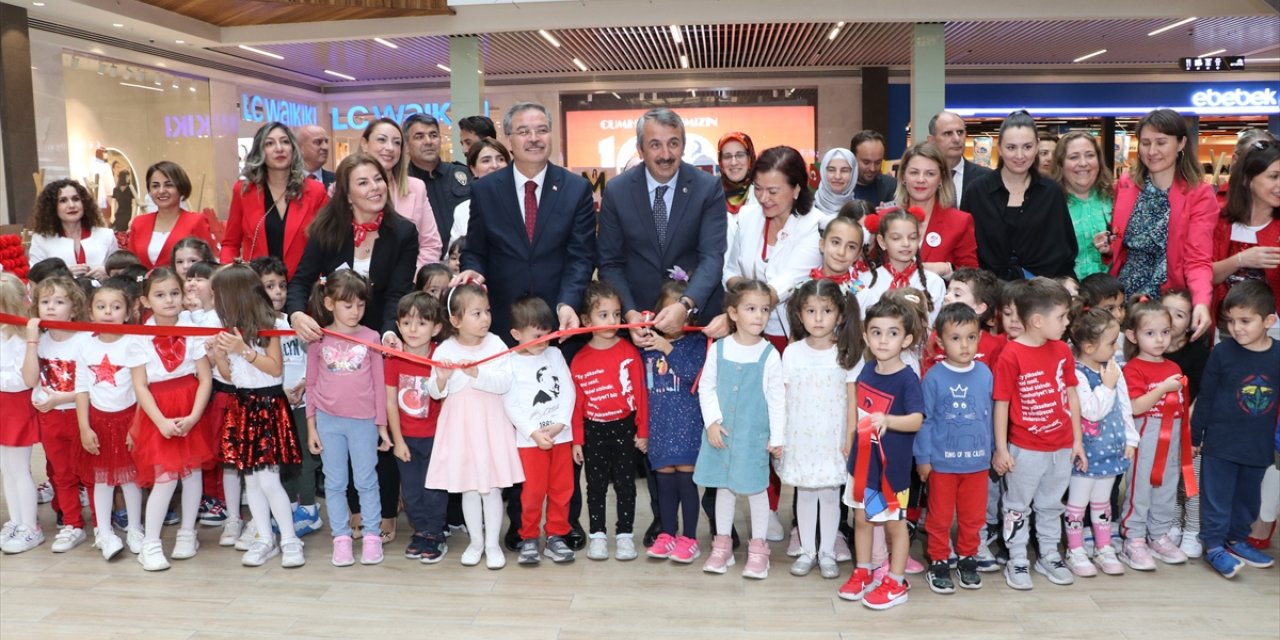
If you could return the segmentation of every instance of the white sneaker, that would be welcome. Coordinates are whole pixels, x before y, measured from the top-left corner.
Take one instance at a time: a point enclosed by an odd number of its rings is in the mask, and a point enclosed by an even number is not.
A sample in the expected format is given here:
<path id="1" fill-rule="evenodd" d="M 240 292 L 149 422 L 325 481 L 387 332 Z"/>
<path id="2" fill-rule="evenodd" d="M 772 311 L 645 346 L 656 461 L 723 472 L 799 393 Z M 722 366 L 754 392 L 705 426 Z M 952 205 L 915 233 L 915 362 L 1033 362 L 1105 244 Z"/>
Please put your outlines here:
<path id="1" fill-rule="evenodd" d="M 126 534 L 126 543 L 131 553 L 136 555 L 141 553 L 143 547 L 144 533 L 138 529 L 129 529 Z"/>
<path id="2" fill-rule="evenodd" d="M 222 532 L 219 538 L 218 544 L 223 547 L 234 546 L 244 531 L 244 521 L 239 519 L 228 519 L 223 526 Z"/>
<path id="3" fill-rule="evenodd" d="M 1055 552 L 1049 555 L 1039 557 L 1034 565 L 1035 571 L 1045 576 L 1052 583 L 1056 585 L 1069 585 L 1074 583 L 1074 577 L 1071 571 L 1063 561 L 1060 555 Z"/>
<path id="4" fill-rule="evenodd" d="M 7 554 L 15 554 L 24 552 L 32 549 L 38 546 L 44 542 L 45 537 L 41 529 L 38 525 L 34 528 L 19 525 L 10 539 L 4 541 L 0 546 L 0 550 Z"/>
<path id="5" fill-rule="evenodd" d="M 257 532 L 257 528 L 252 520 L 243 525 L 242 531 L 239 537 L 235 540 L 234 549 L 241 551 L 247 551 L 254 542 L 258 541 L 260 537 Z"/>
<path id="6" fill-rule="evenodd" d="M 197 536 L 196 531 L 192 529 L 179 529 L 176 535 L 176 539 L 174 549 L 171 555 L 172 559 L 188 559 L 195 556 L 199 547 L 199 542 Z"/>
<path id="7" fill-rule="evenodd" d="M 486 564 L 486 567 L 491 570 L 498 570 L 504 568 L 506 563 L 505 555 L 500 545 L 486 548 L 484 552 Z"/>
<path id="8" fill-rule="evenodd" d="M 282 568 L 294 568 L 303 566 L 305 563 L 305 557 L 303 551 L 303 542 L 298 538 L 282 541 L 280 547 L 282 554 Z"/>
<path id="9" fill-rule="evenodd" d="M 55 537 L 51 549 L 55 553 L 62 553 L 67 552 L 85 542 L 86 536 L 83 529 L 68 525 L 61 528 Z"/>
<path id="10" fill-rule="evenodd" d="M 110 560 L 124 548 L 124 542 L 112 531 L 109 530 L 96 533 L 93 546 L 101 550 L 104 560 Z"/>
<path id="11" fill-rule="evenodd" d="M 632 535 L 620 535 L 616 537 L 615 548 L 615 559 L 621 561 L 627 561 L 636 559 L 637 552 Z"/>
<path id="12" fill-rule="evenodd" d="M 243 554 L 241 562 L 243 566 L 252 567 L 258 567 L 263 565 L 270 559 L 280 554 L 280 548 L 268 540 L 260 540 L 254 542 L 250 547 L 250 549 Z"/>
<path id="13" fill-rule="evenodd" d="M 461 555 L 461 564 L 464 566 L 475 566 L 479 564 L 484 552 L 483 546 L 468 546 Z"/>
<path id="14" fill-rule="evenodd" d="M 590 538 L 587 555 L 588 559 L 595 560 L 607 560 L 609 556 L 607 537 L 601 536 L 594 536 Z"/>
<path id="15" fill-rule="evenodd" d="M 1166 534 L 1170 540 L 1175 545 L 1180 545 L 1183 535 L 1182 527 L 1174 526 Z"/>
<path id="16" fill-rule="evenodd" d="M 818 564 L 822 577 L 826 579 L 833 579 L 838 578 L 840 574 L 840 570 L 838 566 L 838 561 L 835 555 L 822 552 L 818 554 Z"/>
<path id="17" fill-rule="evenodd" d="M 1183 553 L 1189 558 L 1200 558 L 1203 554 L 1203 547 L 1198 537 L 1198 532 L 1184 532 L 1179 546 Z"/>
<path id="18" fill-rule="evenodd" d="M 1066 564 L 1074 575 L 1081 577 L 1093 577 L 1097 575 L 1097 568 L 1089 558 L 1086 553 L 1084 547 L 1069 549 L 1066 555 Z"/>
<path id="19" fill-rule="evenodd" d="M 785 540 L 785 531 L 783 526 L 776 511 L 771 511 L 769 515 L 769 520 L 766 535 L 766 540 L 773 542 Z"/>
<path id="20" fill-rule="evenodd" d="M 44 504 L 49 503 L 53 500 L 54 494 L 54 490 L 50 482 L 45 482 L 36 486 L 37 498 L 38 504 Z"/>
<path id="21" fill-rule="evenodd" d="M 170 568 L 170 564 L 164 555 L 162 543 L 158 540 L 144 542 L 141 553 L 136 558 L 146 571 L 162 571 Z"/>
<path id="22" fill-rule="evenodd" d="M 3 527 L 0 530 L 0 545 L 13 537 L 18 527 L 17 522 L 9 521 L 4 523 Z"/>

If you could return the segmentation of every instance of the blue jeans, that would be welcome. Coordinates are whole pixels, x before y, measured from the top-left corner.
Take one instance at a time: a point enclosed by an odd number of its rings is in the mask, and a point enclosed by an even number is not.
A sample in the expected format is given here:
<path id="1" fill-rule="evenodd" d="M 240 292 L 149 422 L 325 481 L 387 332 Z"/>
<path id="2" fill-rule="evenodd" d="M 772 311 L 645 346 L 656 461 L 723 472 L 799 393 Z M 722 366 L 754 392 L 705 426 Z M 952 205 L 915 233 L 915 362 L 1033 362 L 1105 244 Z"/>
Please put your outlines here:
<path id="1" fill-rule="evenodd" d="M 348 460 L 350 460 L 354 484 L 359 495 L 364 535 L 380 535 L 381 506 L 376 465 L 379 440 L 378 431 L 372 419 L 354 419 L 335 416 L 317 410 L 315 415 L 317 433 L 323 446 L 321 457 L 324 476 L 324 488 L 330 528 L 334 537 L 351 536 L 350 513 L 346 498 L 348 483 Z"/>
<path id="2" fill-rule="evenodd" d="M 1267 467 L 1255 467 L 1242 465 L 1209 455 L 1201 455 L 1200 498 L 1201 511 L 1200 538 L 1206 550 L 1224 546 L 1228 542 L 1239 542 L 1245 540 L 1260 511 L 1261 483 Z"/>
<path id="3" fill-rule="evenodd" d="M 405 437 L 404 440 L 410 452 L 410 462 L 397 460 L 404 509 L 415 532 L 443 539 L 448 499 L 448 494 L 445 490 L 425 489 L 425 478 L 428 470 L 434 442 L 434 437 Z"/>

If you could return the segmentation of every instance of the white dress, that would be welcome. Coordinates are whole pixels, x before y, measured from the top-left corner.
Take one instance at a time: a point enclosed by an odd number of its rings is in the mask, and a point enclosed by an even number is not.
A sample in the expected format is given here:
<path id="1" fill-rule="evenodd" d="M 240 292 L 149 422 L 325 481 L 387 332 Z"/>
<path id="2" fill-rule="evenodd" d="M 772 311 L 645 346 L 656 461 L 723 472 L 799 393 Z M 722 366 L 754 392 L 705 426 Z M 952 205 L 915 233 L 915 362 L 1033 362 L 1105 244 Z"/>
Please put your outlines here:
<path id="1" fill-rule="evenodd" d="M 787 425 L 786 445 L 781 460 L 776 463 L 777 471 L 782 482 L 797 487 L 811 489 L 840 486 L 847 481 L 846 461 L 841 452 L 845 434 L 847 410 L 847 371 L 839 366 L 836 346 L 823 350 L 816 350 L 802 340 L 790 344 L 782 356 L 783 375 L 786 389 Z"/>

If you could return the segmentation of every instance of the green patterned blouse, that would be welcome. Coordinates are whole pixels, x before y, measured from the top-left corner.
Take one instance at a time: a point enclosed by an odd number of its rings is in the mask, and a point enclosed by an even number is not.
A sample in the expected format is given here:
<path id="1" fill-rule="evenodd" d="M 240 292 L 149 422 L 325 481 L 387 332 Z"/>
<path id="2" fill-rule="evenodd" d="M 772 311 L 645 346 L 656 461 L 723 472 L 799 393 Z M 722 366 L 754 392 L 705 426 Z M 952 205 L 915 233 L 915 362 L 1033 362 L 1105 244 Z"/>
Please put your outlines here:
<path id="1" fill-rule="evenodd" d="M 1112 199 L 1093 191 L 1087 199 L 1082 200 L 1067 190 L 1067 204 L 1078 244 L 1078 254 L 1074 265 L 1076 276 L 1079 280 L 1091 274 L 1108 271 L 1108 267 L 1103 264 L 1101 256 L 1093 244 L 1093 238 L 1097 233 L 1108 230 L 1112 214 Z"/>

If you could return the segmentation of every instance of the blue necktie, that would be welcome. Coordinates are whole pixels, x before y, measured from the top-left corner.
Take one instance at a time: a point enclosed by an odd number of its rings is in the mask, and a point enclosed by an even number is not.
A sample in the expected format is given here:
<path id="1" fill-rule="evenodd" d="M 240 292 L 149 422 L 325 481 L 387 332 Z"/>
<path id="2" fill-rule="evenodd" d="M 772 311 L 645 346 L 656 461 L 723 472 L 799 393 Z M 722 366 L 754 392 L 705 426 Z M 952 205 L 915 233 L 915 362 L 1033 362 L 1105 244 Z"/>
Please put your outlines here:
<path id="1" fill-rule="evenodd" d="M 664 197 L 665 192 L 670 187 L 663 185 L 656 188 L 652 210 L 657 232 L 660 247 L 665 249 L 667 234 L 668 212 Z"/>

